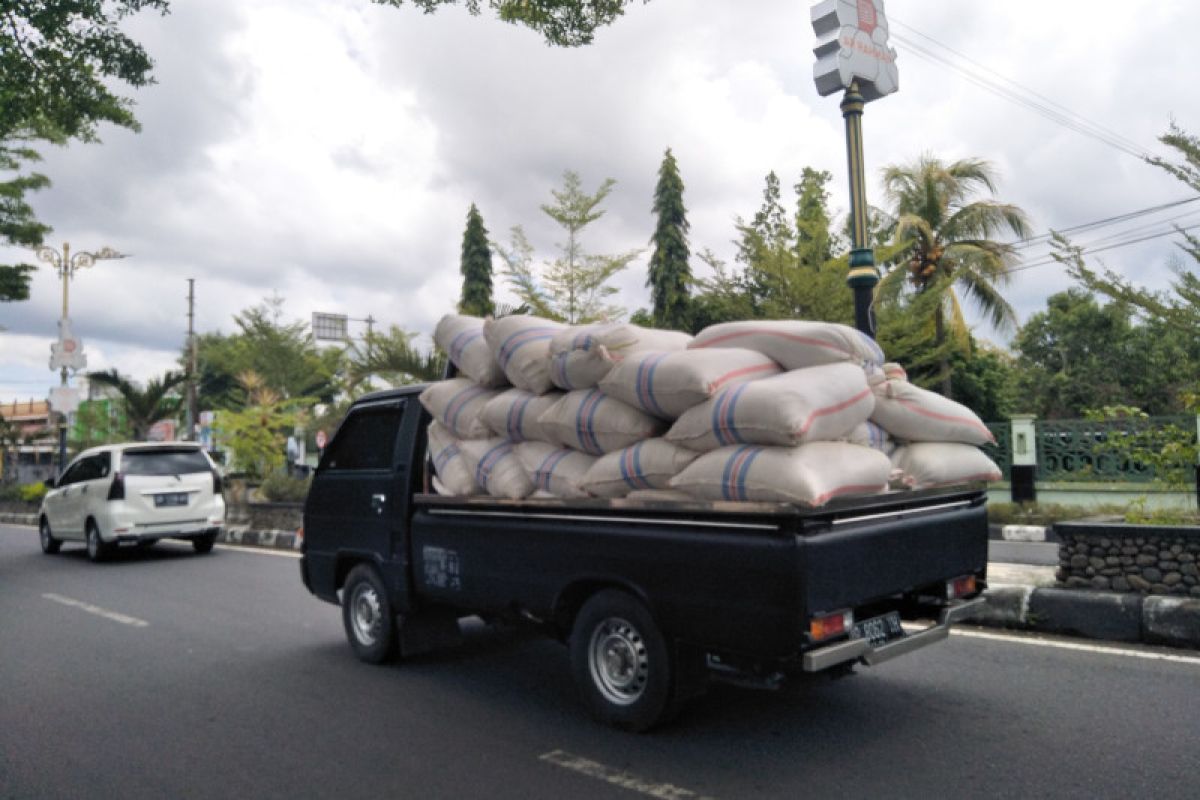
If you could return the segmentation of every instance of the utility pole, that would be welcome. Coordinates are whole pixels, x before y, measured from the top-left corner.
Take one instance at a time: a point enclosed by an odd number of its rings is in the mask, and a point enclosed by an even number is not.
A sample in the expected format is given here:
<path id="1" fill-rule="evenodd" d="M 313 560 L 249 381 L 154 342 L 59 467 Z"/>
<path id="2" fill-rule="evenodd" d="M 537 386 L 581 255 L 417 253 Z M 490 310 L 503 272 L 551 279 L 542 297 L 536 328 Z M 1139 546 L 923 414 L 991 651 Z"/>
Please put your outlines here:
<path id="1" fill-rule="evenodd" d="M 188 278 L 188 375 L 186 391 L 186 430 L 185 439 L 189 441 L 196 441 L 196 426 L 198 418 L 197 399 L 197 350 L 194 326 L 194 278 Z"/>

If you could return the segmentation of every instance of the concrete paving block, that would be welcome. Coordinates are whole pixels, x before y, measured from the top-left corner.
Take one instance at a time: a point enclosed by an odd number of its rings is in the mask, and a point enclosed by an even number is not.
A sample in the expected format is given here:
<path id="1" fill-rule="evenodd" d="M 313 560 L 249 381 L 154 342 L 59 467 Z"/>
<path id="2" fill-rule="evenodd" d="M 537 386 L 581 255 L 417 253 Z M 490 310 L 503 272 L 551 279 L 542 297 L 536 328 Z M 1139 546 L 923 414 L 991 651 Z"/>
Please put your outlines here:
<path id="1" fill-rule="evenodd" d="M 970 624 L 1005 627 L 1021 627 L 1025 625 L 1030 596 L 1034 590 L 1032 586 L 1011 585 L 991 587 L 983 594 L 987 604 L 969 620 Z"/>
<path id="2" fill-rule="evenodd" d="M 1143 629 L 1146 642 L 1192 648 L 1200 648 L 1200 600 L 1174 597 L 1150 596 L 1145 598 L 1143 609 Z"/>
<path id="3" fill-rule="evenodd" d="M 1044 526 L 1026 525 L 1004 525 L 1002 531 L 1002 537 L 1005 541 L 1026 542 L 1046 542 L 1046 529 Z"/>
<path id="4" fill-rule="evenodd" d="M 1136 642 L 1141 640 L 1143 596 L 1139 595 L 1092 591 L 1043 588 L 1034 590 L 1030 599 L 1027 620 L 1030 626 L 1037 630 L 1113 641 Z"/>

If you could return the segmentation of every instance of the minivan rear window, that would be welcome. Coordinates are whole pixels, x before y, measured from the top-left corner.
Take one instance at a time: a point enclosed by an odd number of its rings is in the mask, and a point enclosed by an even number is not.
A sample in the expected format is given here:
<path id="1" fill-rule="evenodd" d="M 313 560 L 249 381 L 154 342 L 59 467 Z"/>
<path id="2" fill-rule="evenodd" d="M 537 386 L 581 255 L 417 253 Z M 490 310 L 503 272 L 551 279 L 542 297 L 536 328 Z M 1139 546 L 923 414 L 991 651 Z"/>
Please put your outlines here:
<path id="1" fill-rule="evenodd" d="M 153 449 L 155 450 L 129 451 L 123 452 L 120 471 L 126 475 L 176 475 L 211 471 L 211 466 L 201 451 L 196 449 L 185 449 L 175 450 Z"/>

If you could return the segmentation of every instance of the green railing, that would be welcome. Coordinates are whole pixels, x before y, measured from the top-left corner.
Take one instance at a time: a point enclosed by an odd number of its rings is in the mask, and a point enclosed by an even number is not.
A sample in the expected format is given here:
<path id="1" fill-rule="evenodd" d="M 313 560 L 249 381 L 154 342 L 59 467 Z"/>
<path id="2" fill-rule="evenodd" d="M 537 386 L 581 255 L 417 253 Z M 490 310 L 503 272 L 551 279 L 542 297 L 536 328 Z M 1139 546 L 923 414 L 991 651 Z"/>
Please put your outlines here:
<path id="1" fill-rule="evenodd" d="M 1112 481 L 1145 482 L 1154 480 L 1156 476 L 1151 466 L 1121 453 L 1116 443 L 1129 435 L 1137 435 L 1140 444 L 1157 450 L 1168 441 L 1195 442 L 1196 422 L 1193 416 L 1174 416 L 1132 420 L 1097 422 L 1082 420 L 1036 420 L 1037 481 Z"/>
<path id="2" fill-rule="evenodd" d="M 985 423 L 995 438 L 995 443 L 982 446 L 983 451 L 999 466 L 1004 480 L 1009 480 L 1012 457 L 1011 428 L 1011 422 Z"/>

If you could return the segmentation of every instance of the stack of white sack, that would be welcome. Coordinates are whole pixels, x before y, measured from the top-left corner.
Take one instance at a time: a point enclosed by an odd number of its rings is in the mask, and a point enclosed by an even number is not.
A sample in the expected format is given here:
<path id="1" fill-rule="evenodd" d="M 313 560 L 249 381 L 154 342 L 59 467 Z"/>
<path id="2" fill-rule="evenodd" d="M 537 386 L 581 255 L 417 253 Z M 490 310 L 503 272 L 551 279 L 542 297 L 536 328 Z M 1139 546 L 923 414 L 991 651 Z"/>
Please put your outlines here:
<path id="1" fill-rule="evenodd" d="M 596 323 L 571 328 L 556 335 L 549 341 L 550 377 L 555 385 L 564 390 L 588 389 L 597 386 L 615 364 L 635 353 L 654 351 L 659 352 L 684 350 L 692 339 L 690 335 L 675 331 L 650 329 L 627 323 Z"/>
<path id="2" fill-rule="evenodd" d="M 877 372 L 882 366 L 885 359 L 882 349 L 871 337 L 851 327 L 836 323 L 800 320 L 763 320 L 723 323 L 710 326 L 701 331 L 689 345 L 689 349 L 719 349 L 734 348 L 754 350 L 773 359 L 785 370 L 801 369 L 824 364 L 848 362 L 858 365 L 868 372 Z"/>
<path id="3" fill-rule="evenodd" d="M 630 356 L 614 366 L 599 384 L 601 392 L 664 420 L 674 420 L 691 408 L 710 399 L 722 388 L 779 374 L 781 370 L 775 361 L 753 350 L 736 349 L 713 352 L 689 349 L 681 351 L 639 353 Z"/>

